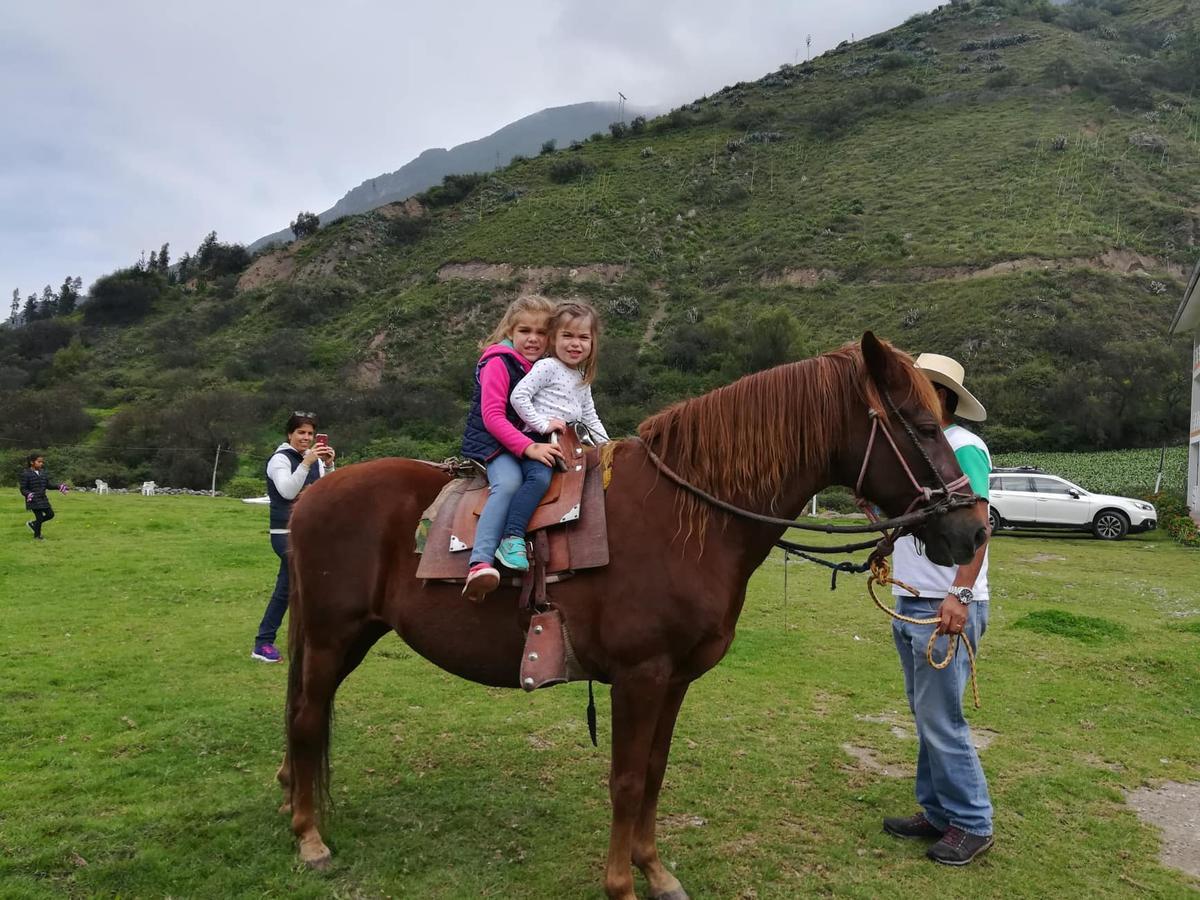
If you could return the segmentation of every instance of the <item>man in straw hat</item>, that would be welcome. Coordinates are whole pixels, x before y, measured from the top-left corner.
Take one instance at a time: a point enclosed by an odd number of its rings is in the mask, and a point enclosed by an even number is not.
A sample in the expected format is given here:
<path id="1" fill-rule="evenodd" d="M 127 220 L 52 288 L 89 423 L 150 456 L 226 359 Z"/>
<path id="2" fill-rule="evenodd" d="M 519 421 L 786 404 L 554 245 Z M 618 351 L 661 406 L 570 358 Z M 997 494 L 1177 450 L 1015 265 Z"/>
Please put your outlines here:
<path id="1" fill-rule="evenodd" d="M 930 562 L 915 539 L 908 535 L 896 543 L 893 576 L 919 590 L 919 598 L 894 585 L 897 612 L 912 618 L 940 617 L 938 625 L 915 625 L 893 619 L 893 636 L 901 661 L 908 701 L 915 718 L 919 745 L 915 792 L 922 811 L 910 817 L 884 818 L 883 829 L 896 837 L 937 840 L 927 851 L 928 858 L 946 865 L 964 866 L 993 845 L 992 809 L 986 780 L 963 712 L 962 697 L 970 672 L 966 650 L 960 647 L 947 670 L 934 670 L 927 661 L 926 648 L 933 629 L 955 641 L 960 633 L 976 649 L 988 623 L 987 544 L 980 547 L 971 563 L 959 566 L 940 566 Z M 954 417 L 983 422 L 987 411 L 963 385 L 964 367 L 952 358 L 928 353 L 918 356 L 915 366 L 932 381 L 941 402 L 943 431 L 975 493 L 986 500 L 991 459 L 985 442 L 953 421 Z"/>

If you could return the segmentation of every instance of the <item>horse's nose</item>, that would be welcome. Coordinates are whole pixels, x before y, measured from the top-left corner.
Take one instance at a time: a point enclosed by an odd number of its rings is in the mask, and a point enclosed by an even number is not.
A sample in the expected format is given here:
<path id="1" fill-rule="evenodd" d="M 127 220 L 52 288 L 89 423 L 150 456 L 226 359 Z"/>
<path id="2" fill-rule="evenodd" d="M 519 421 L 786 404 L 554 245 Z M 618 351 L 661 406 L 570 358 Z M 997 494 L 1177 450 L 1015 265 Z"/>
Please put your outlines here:
<path id="1" fill-rule="evenodd" d="M 980 526 L 975 533 L 973 546 L 976 551 L 988 540 L 988 528 L 985 526 Z"/>

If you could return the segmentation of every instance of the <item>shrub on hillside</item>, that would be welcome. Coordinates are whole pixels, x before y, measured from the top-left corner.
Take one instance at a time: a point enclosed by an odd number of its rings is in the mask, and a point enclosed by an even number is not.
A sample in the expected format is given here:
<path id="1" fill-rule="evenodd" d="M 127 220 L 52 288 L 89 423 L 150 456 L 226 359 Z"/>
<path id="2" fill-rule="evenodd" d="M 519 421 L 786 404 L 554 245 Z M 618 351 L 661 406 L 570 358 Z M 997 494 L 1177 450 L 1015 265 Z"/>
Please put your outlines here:
<path id="1" fill-rule="evenodd" d="M 420 239 L 430 228 L 430 219 L 425 216 L 414 217 L 402 216 L 389 220 L 387 227 L 387 241 L 394 246 L 405 246 L 413 243 Z"/>
<path id="2" fill-rule="evenodd" d="M 541 144 L 539 155 L 548 155 L 552 154 L 556 151 L 557 145 L 556 139 L 548 139 Z"/>
<path id="3" fill-rule="evenodd" d="M 1105 97 L 1118 107 L 1125 109 L 1150 109 L 1153 105 L 1153 96 L 1145 86 L 1124 70 L 1110 64 L 1100 63 L 1081 75 L 1080 84 L 1093 94 Z"/>
<path id="4" fill-rule="evenodd" d="M 59 319 L 49 319 L 30 322 L 15 332 L 16 353 L 21 357 L 28 360 L 50 357 L 59 349 L 68 345 L 74 334 L 74 326 Z"/>
<path id="5" fill-rule="evenodd" d="M 609 125 L 610 133 L 614 139 L 620 139 L 624 138 L 628 130 L 624 122 L 614 122 Z"/>
<path id="6" fill-rule="evenodd" d="M 88 300 L 82 307 L 84 322 L 89 325 L 127 325 L 141 320 L 168 288 L 166 281 L 159 273 L 146 271 L 136 268 L 127 268 L 99 278 L 91 287 Z"/>
<path id="7" fill-rule="evenodd" d="M 549 177 L 552 182 L 559 184 L 563 184 L 588 178 L 595 172 L 594 167 L 578 156 L 574 156 L 563 159 L 559 159 L 550 165 Z"/>
<path id="8" fill-rule="evenodd" d="M 1067 86 L 1073 86 L 1079 84 L 1079 76 L 1071 62 L 1063 57 L 1056 57 L 1047 63 L 1043 69 L 1040 76 L 1041 82 L 1052 87 Z"/>
<path id="9" fill-rule="evenodd" d="M 1004 69 L 989 76 L 984 82 L 985 87 L 992 90 L 998 90 L 1012 86 L 1018 83 L 1018 78 L 1015 72 L 1010 69 Z"/>
<path id="10" fill-rule="evenodd" d="M 629 128 L 632 134 L 637 135 L 644 133 L 647 123 L 646 117 L 642 115 L 638 115 L 631 120 Z"/>
<path id="11" fill-rule="evenodd" d="M 79 439 L 92 428 L 92 420 L 83 407 L 77 391 L 65 388 L 55 388 L 47 390 L 22 390 L 0 395 L 0 422 L 4 422 L 4 435 L 7 442 L 45 449 L 55 444 L 68 443 Z"/>
<path id="12" fill-rule="evenodd" d="M 1084 32 L 1097 29 L 1108 21 L 1108 17 L 1096 8 L 1077 4 L 1073 4 L 1063 9 L 1058 18 L 1058 23 L 1076 32 Z"/>
<path id="13" fill-rule="evenodd" d="M 912 66 L 915 62 L 914 57 L 907 53 L 898 51 L 885 54 L 880 60 L 878 64 L 879 71 L 886 72 L 895 71 Z"/>
<path id="14" fill-rule="evenodd" d="M 488 176 L 484 173 L 446 174 L 441 184 L 430 189 L 417 197 L 428 207 L 438 207 L 451 205 L 464 199 L 478 186 L 487 180 Z"/>
<path id="15" fill-rule="evenodd" d="M 305 326 L 314 324 L 334 316 L 350 305 L 357 295 L 355 288 L 347 282 L 334 278 L 329 278 L 312 281 L 298 282 L 284 282 L 277 285 L 266 305 L 277 312 L 284 323 L 290 326 Z"/>

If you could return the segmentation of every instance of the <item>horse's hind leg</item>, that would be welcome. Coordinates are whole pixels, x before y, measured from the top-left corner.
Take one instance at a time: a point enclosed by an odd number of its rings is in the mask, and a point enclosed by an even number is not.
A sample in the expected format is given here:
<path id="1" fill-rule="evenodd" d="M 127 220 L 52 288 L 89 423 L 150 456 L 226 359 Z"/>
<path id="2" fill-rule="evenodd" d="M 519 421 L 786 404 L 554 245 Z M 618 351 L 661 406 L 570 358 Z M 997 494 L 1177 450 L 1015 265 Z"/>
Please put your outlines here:
<path id="1" fill-rule="evenodd" d="M 302 666 L 300 692 L 289 712 L 287 760 L 290 764 L 291 784 L 292 829 L 298 840 L 301 859 L 313 868 L 326 868 L 332 855 L 321 838 L 317 825 L 317 805 L 327 787 L 328 751 L 333 699 L 337 682 L 337 652 L 326 647 L 308 645 L 302 650 L 302 657 L 292 664 Z"/>
<path id="2" fill-rule="evenodd" d="M 376 641 L 390 629 L 381 623 L 368 621 L 352 637 L 330 640 L 326 634 L 318 642 L 308 635 L 294 663 L 301 666 L 299 695 L 290 711 L 288 748 L 280 776 L 281 784 L 285 768 L 290 778 L 293 831 L 298 840 L 301 859 L 314 868 L 323 868 L 328 865 L 331 855 L 319 832 L 317 818 L 320 794 L 328 790 L 328 757 L 333 699 L 339 685 L 359 664 Z"/>
<path id="3" fill-rule="evenodd" d="M 688 900 L 688 896 L 679 881 L 662 863 L 659 857 L 656 840 L 658 798 L 667 765 L 677 715 L 689 686 L 686 681 L 669 687 L 660 712 L 649 756 L 641 811 L 634 829 L 632 849 L 632 860 L 649 882 L 651 900 Z"/>
<path id="4" fill-rule="evenodd" d="M 378 639 L 390 629 L 381 623 L 371 623 L 352 645 L 344 660 L 337 686 L 359 665 L 366 654 Z M 276 778 L 281 788 L 284 799 L 278 811 L 282 814 L 291 814 L 292 808 L 291 796 L 292 772 L 289 755 L 285 749 L 284 757 L 276 774 Z"/>

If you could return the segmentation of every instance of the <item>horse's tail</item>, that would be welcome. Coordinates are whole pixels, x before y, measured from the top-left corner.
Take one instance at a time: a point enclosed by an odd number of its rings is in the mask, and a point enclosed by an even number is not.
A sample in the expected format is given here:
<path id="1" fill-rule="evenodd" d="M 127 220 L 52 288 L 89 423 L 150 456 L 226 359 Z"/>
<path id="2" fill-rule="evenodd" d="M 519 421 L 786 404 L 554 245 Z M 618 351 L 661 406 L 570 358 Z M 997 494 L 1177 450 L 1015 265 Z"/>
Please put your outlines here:
<path id="1" fill-rule="evenodd" d="M 306 628 L 301 559 L 299 548 L 289 538 L 289 616 L 288 639 L 289 667 L 285 707 L 285 732 L 288 760 L 292 767 L 291 798 L 294 809 L 296 801 L 295 794 L 299 783 L 294 774 L 297 751 L 312 750 L 315 743 L 318 757 L 314 775 L 313 791 L 318 813 L 323 814 L 332 808 L 332 798 L 330 792 L 330 750 L 333 716 L 333 700 L 331 696 L 320 718 L 318 734 L 306 737 L 304 748 L 298 747 L 293 723 L 300 710 L 297 705 L 306 700 L 303 695 Z"/>

